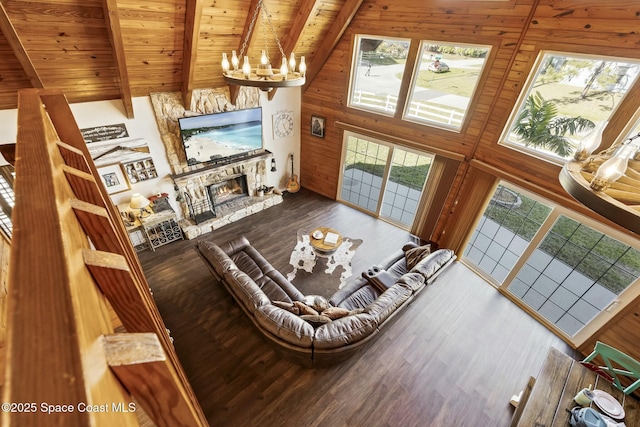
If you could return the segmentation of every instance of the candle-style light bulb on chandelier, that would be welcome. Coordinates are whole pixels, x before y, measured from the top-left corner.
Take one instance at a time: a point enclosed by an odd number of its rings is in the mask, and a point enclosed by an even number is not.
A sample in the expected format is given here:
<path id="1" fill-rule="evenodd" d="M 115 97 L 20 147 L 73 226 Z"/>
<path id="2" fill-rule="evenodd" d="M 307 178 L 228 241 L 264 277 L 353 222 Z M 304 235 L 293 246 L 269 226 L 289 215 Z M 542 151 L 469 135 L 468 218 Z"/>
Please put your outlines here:
<path id="1" fill-rule="evenodd" d="M 230 63 L 226 53 L 222 53 L 222 60 L 221 64 L 224 78 L 227 83 L 236 85 L 256 87 L 268 92 L 274 88 L 302 86 L 305 82 L 306 66 L 304 55 L 300 59 L 299 65 L 296 61 L 295 54 L 291 52 L 289 60 L 276 34 L 264 0 L 260 0 L 254 12 L 245 38 L 242 45 L 239 55 L 233 49 Z M 255 25 L 257 18 L 260 13 L 262 14 L 262 25 L 265 47 L 262 51 L 260 63 L 253 69 L 246 54 L 249 41 Z M 281 66 L 274 70 L 270 61 L 265 27 L 267 23 L 276 42 L 282 58 Z M 240 70 L 240 58 L 244 59 Z M 296 72 L 296 65 L 299 66 Z"/>
<path id="2" fill-rule="evenodd" d="M 596 128 L 581 144 L 574 157 L 565 164 L 560 173 L 560 183 L 569 194 L 586 206 L 596 212 L 635 233 L 640 235 L 640 132 L 619 143 L 615 144 L 599 153 L 591 154 L 593 150 L 599 146 L 602 140 L 602 132 L 606 122 L 600 128 Z"/>

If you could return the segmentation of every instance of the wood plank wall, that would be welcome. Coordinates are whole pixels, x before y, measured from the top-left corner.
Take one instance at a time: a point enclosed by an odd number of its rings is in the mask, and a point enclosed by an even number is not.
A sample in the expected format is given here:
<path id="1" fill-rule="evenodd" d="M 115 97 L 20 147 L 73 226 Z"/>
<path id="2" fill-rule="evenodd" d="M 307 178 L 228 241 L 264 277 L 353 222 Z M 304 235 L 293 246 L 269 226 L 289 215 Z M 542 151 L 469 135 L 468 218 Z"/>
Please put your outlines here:
<path id="1" fill-rule="evenodd" d="M 4 379 L 5 353 L 6 335 L 7 291 L 9 258 L 11 247 L 10 243 L 4 233 L 0 233 L 0 379 L 0 394 L 2 394 Z"/>
<path id="2" fill-rule="evenodd" d="M 444 205 L 431 207 L 442 210 L 439 222 L 432 231 L 431 239 L 446 246 L 451 235 L 456 242 L 464 241 L 459 234 L 455 237 L 452 230 L 466 233 L 473 224 L 471 215 L 457 215 L 456 210 L 465 210 L 468 201 L 477 208 L 477 202 L 469 195 L 492 188 L 479 182 L 477 189 L 469 170 L 477 174 L 479 168 L 486 174 L 505 179 L 551 199 L 555 202 L 607 222 L 571 199 L 558 183 L 559 167 L 501 146 L 497 142 L 540 51 L 547 50 L 575 53 L 599 54 L 640 59 L 640 8 L 637 1 L 558 0 L 520 0 L 505 2 L 432 1 L 408 0 L 401 4 L 377 0 L 365 0 L 354 20 L 315 80 L 304 92 L 301 122 L 301 185 L 332 198 L 337 196 L 343 131 L 334 125 L 338 121 L 413 141 L 414 147 L 445 149 L 464 155 L 467 160 L 458 166 L 456 179 Z M 356 34 L 451 42 L 483 44 L 492 46 L 485 71 L 469 110 L 468 119 L 460 133 L 407 123 L 400 120 L 346 108 L 353 41 Z M 640 359 L 640 297 L 578 349 L 585 354 L 591 350 L 596 339 L 605 341 Z M 640 104 L 640 81 L 616 111 L 604 136 L 604 142 L 609 145 L 630 120 Z M 312 114 L 326 117 L 325 139 L 310 136 L 310 121 Z"/>
<path id="3" fill-rule="evenodd" d="M 30 60 L 41 78 L 43 87 L 61 89 L 71 103 L 120 98 L 121 71 L 126 69 L 131 96 L 147 96 L 151 93 L 180 91 L 183 81 L 187 80 L 191 89 L 221 87 L 226 84 L 220 72 L 221 53 L 231 54 L 232 48 L 240 54 L 243 44 L 242 36 L 257 0 L 218 0 L 214 1 L 156 0 L 152 2 L 136 0 L 110 0 L 110 7 L 119 22 L 124 60 L 116 61 L 103 8 L 105 0 L 40 0 L 36 2 L 5 0 L 0 9 L 0 26 L 5 21 L 14 27 L 16 36 L 24 46 L 23 60 Z M 344 0 L 318 0 L 308 1 L 268 0 L 268 8 L 275 31 L 284 49 L 294 44 L 298 60 L 303 54 L 310 61 L 313 55 L 322 49 L 325 35 L 344 6 Z M 7 37 L 0 30 L 0 109 L 17 108 L 17 90 L 32 86 Z M 259 15 L 246 53 L 256 65 L 265 46 Z M 297 31 L 293 26 L 298 14 L 313 5 L 313 13 L 298 37 L 291 35 Z M 281 56 L 268 24 L 267 43 L 273 66 L 279 67 Z M 191 56 L 184 52 L 185 42 L 194 48 L 192 77 L 183 74 L 183 64 L 186 59 L 189 70 Z M 200 25 L 195 29 L 185 20 L 191 6 L 197 9 Z M 2 10 L 6 10 L 6 18 L 3 22 Z"/>

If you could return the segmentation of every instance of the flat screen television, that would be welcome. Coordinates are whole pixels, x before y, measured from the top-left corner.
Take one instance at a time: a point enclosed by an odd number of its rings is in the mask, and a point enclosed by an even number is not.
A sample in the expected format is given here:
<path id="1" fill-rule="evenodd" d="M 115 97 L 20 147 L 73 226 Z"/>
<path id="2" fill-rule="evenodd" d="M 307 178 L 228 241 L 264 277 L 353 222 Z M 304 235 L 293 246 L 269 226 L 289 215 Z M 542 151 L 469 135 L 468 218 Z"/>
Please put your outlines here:
<path id="1" fill-rule="evenodd" d="M 261 107 L 252 108 L 190 117 L 179 118 L 179 127 L 188 165 L 223 161 L 230 158 L 246 155 L 252 152 L 263 148 L 262 125 L 262 111 Z"/>

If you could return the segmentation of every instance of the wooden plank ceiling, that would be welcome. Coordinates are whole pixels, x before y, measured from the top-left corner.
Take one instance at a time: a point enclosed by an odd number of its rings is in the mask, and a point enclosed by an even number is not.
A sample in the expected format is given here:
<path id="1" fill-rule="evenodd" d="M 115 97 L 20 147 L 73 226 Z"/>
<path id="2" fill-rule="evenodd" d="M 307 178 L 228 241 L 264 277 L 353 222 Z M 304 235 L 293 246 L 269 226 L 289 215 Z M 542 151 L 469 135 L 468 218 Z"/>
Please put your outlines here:
<path id="1" fill-rule="evenodd" d="M 17 107 L 17 91 L 24 88 L 39 87 L 62 89 L 70 103 L 117 99 L 121 99 L 128 117 L 134 116 L 131 98 L 158 92 L 182 91 L 184 99 L 190 99 L 190 91 L 197 88 L 220 87 L 226 85 L 221 75 L 220 63 L 223 52 L 239 51 L 259 0 L 0 0 L 0 109 L 12 109 Z M 322 65 L 337 42 L 335 34 L 341 35 L 348 24 L 342 16 L 353 17 L 363 0 L 265 0 L 276 33 L 287 55 L 293 48 L 298 58 L 305 55 L 309 70 Z M 256 65 L 265 41 L 259 17 L 247 48 L 252 63 Z M 274 68 L 279 66 L 281 55 L 267 24 L 267 47 Z"/>

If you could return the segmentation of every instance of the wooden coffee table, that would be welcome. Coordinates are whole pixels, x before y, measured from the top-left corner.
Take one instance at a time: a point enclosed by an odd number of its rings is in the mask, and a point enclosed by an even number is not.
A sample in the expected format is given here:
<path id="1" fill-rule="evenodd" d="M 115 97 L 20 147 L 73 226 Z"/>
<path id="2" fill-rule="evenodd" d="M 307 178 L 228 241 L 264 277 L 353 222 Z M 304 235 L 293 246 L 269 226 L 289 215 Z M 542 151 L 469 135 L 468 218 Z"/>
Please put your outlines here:
<path id="1" fill-rule="evenodd" d="M 309 235 L 311 245 L 316 252 L 316 253 L 324 255 L 333 253 L 342 243 L 343 239 L 342 235 L 336 230 L 331 228 L 325 227 L 317 227 L 310 232 Z M 328 233 L 335 233 L 338 237 L 336 243 L 326 243 L 325 239 Z M 322 234 L 322 238 L 318 239 L 314 238 L 313 235 L 316 231 L 320 231 Z"/>

